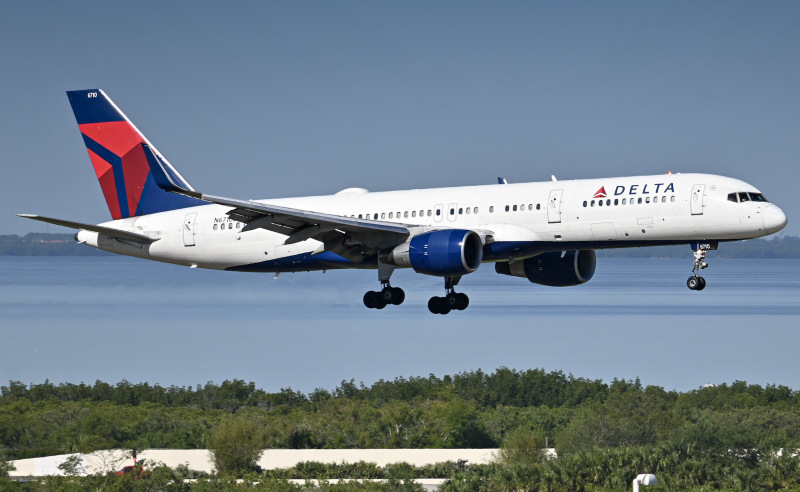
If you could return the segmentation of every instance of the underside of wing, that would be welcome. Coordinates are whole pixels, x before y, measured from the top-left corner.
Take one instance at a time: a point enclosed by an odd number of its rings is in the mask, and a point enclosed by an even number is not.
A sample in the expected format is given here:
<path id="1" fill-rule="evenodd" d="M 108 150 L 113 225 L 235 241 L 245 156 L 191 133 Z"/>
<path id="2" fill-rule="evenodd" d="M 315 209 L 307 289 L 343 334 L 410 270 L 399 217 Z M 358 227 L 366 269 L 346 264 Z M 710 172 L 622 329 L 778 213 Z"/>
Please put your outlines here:
<path id="1" fill-rule="evenodd" d="M 323 244 L 315 253 L 332 252 L 357 263 L 377 254 L 382 250 L 403 243 L 410 235 L 409 228 L 403 225 L 386 222 L 368 220 L 259 203 L 252 201 L 240 200 L 208 195 L 201 195 L 201 199 L 217 204 L 232 207 L 226 214 L 233 219 L 245 223 L 244 231 L 260 228 L 288 236 L 283 244 L 293 244 L 312 238 Z"/>

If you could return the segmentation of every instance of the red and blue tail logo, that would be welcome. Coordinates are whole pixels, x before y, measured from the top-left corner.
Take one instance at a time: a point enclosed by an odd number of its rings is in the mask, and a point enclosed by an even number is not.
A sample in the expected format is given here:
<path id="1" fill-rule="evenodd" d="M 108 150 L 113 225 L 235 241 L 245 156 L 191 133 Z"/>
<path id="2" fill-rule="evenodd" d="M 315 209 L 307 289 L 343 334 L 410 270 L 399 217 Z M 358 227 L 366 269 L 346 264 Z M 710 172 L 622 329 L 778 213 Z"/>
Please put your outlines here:
<path id="1" fill-rule="evenodd" d="M 150 144 L 141 133 L 100 89 L 66 92 L 77 121 L 113 220 L 206 204 L 206 202 L 189 197 L 167 192 L 159 188 L 152 175 L 143 144 Z M 149 145 L 174 177 L 187 189 L 192 189 L 172 166 Z"/>

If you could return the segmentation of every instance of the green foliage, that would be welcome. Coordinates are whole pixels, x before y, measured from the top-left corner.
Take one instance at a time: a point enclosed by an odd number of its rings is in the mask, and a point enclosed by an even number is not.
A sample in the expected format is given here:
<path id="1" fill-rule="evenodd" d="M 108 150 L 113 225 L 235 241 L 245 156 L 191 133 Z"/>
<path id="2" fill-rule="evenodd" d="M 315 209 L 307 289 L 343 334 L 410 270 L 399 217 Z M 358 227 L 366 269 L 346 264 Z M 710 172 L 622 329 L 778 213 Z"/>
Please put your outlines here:
<path id="1" fill-rule="evenodd" d="M 6 450 L 0 446 L 0 479 L 7 477 L 10 471 L 14 471 L 15 467 L 8 461 L 7 454 Z"/>
<path id="2" fill-rule="evenodd" d="M 226 475 L 233 474 L 239 476 L 257 469 L 257 463 L 264 449 L 264 433 L 263 429 L 257 420 L 247 415 L 239 414 L 235 415 L 225 415 L 209 435 L 207 439 L 207 447 L 211 453 L 214 464 L 218 474 Z"/>
<path id="3" fill-rule="evenodd" d="M 490 374 L 477 370 L 440 378 L 433 375 L 377 381 L 372 387 L 346 380 L 333 390 L 317 389 L 308 396 L 287 387 L 273 394 L 257 388 L 254 383 L 236 380 L 193 387 L 168 387 L 123 381 L 114 385 L 98 381 L 93 384 L 45 383 L 31 386 L 12 381 L 0 388 L 0 446 L 8 447 L 8 458 L 12 459 L 114 448 L 152 448 L 201 449 L 217 437 L 223 421 L 237 420 L 257 429 L 249 435 L 259 448 L 319 449 L 337 448 L 508 448 L 522 428 L 556 448 L 562 459 L 595 449 L 653 448 L 678 440 L 709 456 L 733 450 L 743 456 L 753 450 L 800 449 L 800 393 L 783 386 L 761 386 L 738 382 L 681 393 L 643 385 L 639 381 L 616 380 L 606 383 L 538 369 L 522 371 L 501 368 Z M 450 477 L 454 467 L 436 471 L 437 476 Z M 233 466 L 240 473 L 251 468 L 250 464 Z"/>
<path id="4" fill-rule="evenodd" d="M 507 436 L 500 447 L 499 457 L 502 462 L 508 465 L 532 465 L 546 460 L 545 439 L 541 434 L 527 428 L 519 427 Z"/>
<path id="5" fill-rule="evenodd" d="M 81 455 L 76 454 L 70 456 L 61 463 L 57 468 L 63 472 L 67 476 L 76 476 L 85 474 L 85 470 L 83 466 L 83 461 Z"/>

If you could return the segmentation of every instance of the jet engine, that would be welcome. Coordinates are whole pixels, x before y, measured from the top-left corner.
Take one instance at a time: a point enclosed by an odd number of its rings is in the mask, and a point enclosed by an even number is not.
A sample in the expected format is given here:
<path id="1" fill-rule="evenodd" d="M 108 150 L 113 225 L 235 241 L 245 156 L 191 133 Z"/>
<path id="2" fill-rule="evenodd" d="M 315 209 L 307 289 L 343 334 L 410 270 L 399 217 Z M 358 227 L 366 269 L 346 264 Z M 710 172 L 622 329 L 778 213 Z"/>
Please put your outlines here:
<path id="1" fill-rule="evenodd" d="M 383 260 L 388 263 L 403 267 L 410 267 L 419 273 L 435 276 L 458 276 L 474 272 L 479 267 L 483 257 L 483 243 L 478 233 L 469 230 L 447 229 L 424 233 L 413 237 L 409 241 L 394 248 Z"/>
<path id="2" fill-rule="evenodd" d="M 578 251 L 552 252 L 545 253 L 520 261 L 495 263 L 496 273 L 527 278 L 530 282 L 548 286 L 570 286 L 582 284 L 590 280 L 595 272 L 596 264 L 596 255 L 594 250 L 582 250 Z"/>

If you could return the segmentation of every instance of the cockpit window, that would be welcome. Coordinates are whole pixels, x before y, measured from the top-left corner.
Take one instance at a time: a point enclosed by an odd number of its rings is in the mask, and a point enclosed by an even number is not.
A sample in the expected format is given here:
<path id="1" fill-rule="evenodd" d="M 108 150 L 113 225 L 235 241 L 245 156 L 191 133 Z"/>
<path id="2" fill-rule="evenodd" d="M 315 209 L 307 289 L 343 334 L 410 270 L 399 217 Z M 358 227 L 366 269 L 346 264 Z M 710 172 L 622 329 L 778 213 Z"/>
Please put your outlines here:
<path id="1" fill-rule="evenodd" d="M 768 201 L 763 194 L 759 193 L 737 192 L 739 193 L 730 193 L 727 198 L 729 202 L 730 201 L 735 203 L 738 202 L 745 202 L 749 201 L 758 202 L 768 203 Z"/>

